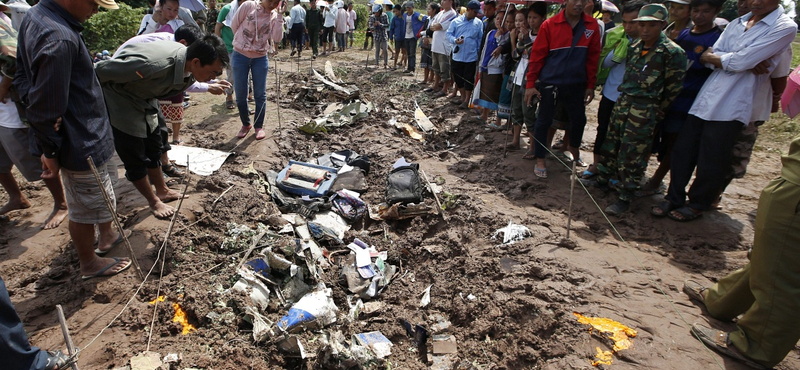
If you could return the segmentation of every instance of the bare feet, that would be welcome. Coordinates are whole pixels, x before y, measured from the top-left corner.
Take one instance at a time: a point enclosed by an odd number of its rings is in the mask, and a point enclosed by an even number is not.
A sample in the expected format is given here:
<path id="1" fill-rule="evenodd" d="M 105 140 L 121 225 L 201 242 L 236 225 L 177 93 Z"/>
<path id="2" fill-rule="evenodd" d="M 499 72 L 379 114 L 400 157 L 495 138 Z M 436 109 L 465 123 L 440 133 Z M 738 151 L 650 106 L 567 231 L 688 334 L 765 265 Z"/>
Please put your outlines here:
<path id="1" fill-rule="evenodd" d="M 3 215 L 11 211 L 15 210 L 26 209 L 31 207 L 31 203 L 23 197 L 23 199 L 9 200 L 0 210 L 0 215 Z"/>
<path id="2" fill-rule="evenodd" d="M 65 206 L 60 206 L 56 205 L 46 221 L 44 223 L 41 227 L 45 230 L 53 229 L 57 227 L 61 224 L 68 214 L 68 208 Z"/>
<path id="3" fill-rule="evenodd" d="M 149 206 L 152 212 L 157 218 L 167 218 L 172 216 L 175 212 L 175 208 L 171 206 L 165 204 L 161 201 L 159 201 L 154 204 Z"/>
<path id="4" fill-rule="evenodd" d="M 132 264 L 129 258 L 121 258 L 117 257 L 113 258 L 102 258 L 98 257 L 93 260 L 93 262 L 85 266 L 81 266 L 80 272 L 81 270 L 82 279 L 85 280 L 96 277 L 102 277 L 113 276 L 126 269 Z"/>
<path id="5" fill-rule="evenodd" d="M 162 202 L 169 202 L 180 199 L 181 198 L 181 194 L 174 190 L 170 189 L 169 188 L 167 192 L 157 192 L 156 194 L 161 201 Z M 188 196 L 185 197 L 188 198 Z"/>

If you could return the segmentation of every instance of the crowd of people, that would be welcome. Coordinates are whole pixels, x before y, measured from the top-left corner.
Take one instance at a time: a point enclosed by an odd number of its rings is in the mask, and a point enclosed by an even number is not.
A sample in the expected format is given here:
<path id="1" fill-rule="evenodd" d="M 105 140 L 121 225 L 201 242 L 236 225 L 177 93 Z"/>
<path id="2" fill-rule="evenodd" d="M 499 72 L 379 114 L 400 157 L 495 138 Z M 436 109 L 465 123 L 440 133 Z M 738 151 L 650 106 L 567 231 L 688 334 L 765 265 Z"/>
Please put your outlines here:
<path id="1" fill-rule="evenodd" d="M 619 195 L 604 211 L 617 217 L 628 211 L 634 198 L 667 192 L 665 199 L 650 209 L 651 215 L 689 222 L 715 207 L 731 180 L 743 176 L 761 124 L 776 110 L 791 67 L 791 45 L 798 28 L 776 0 L 739 0 L 739 16 L 722 29 L 716 22 L 723 0 L 668 0 L 665 4 L 626 0 L 616 16 L 593 0 L 566 0 L 559 10 L 542 1 L 524 7 L 493 0 L 456 5 L 453 0 L 443 0 L 418 13 L 413 1 L 392 5 L 371 4 L 363 49 L 375 48 L 374 66 L 389 68 L 389 53 L 393 59 L 392 67 L 412 76 L 421 67 L 424 92 L 474 114 L 488 129 L 505 130 L 510 138 L 500 150 L 522 150 L 522 132 L 530 139 L 522 158 L 533 161 L 533 175 L 548 178 L 547 155 L 574 162 L 584 183 Z M 112 276 L 130 267 L 129 259 L 103 257 L 123 240 L 123 233 L 112 229 L 113 210 L 104 203 L 88 158 L 95 164 L 103 188 L 114 203 L 114 157 L 120 158 L 130 182 L 147 201 L 155 217 L 167 218 L 176 212 L 168 203 L 182 196 L 168 187 L 164 177 L 183 174 L 169 159 L 170 145 L 180 145 L 186 91 L 226 95 L 226 108 L 238 110 L 241 127 L 236 136 L 246 138 L 252 128 L 256 140 L 263 140 L 269 59 L 283 43 L 291 57 L 301 58 L 304 47 L 312 49 L 312 59 L 353 47 L 356 16 L 352 3 L 295 0 L 291 7 L 278 0 L 234 0 L 219 9 L 215 0 L 209 0 L 207 10 L 191 12 L 175 0 L 157 0 L 142 20 L 137 34 L 111 54 L 104 52 L 92 57 L 81 37 L 82 24 L 102 7 L 116 9 L 114 0 L 42 0 L 16 23 L 0 12 L 0 183 L 10 196 L 0 215 L 31 206 L 10 171 L 15 166 L 28 181 L 43 180 L 53 199 L 53 210 L 42 226 L 53 229 L 68 217 L 70 235 L 77 251 L 82 279 Z M 782 177 L 763 191 L 756 223 L 756 241 L 751 263 L 707 290 L 701 283 L 687 282 L 685 292 L 705 305 L 715 317 L 731 319 L 743 313 L 738 332 L 726 333 L 695 325 L 693 332 L 717 350 L 756 366 L 772 366 L 780 362 L 798 340 L 800 322 L 790 313 L 800 305 L 791 293 L 800 282 L 771 268 L 798 262 L 797 205 L 800 199 L 800 143 L 797 139 L 783 162 Z M 601 87 L 591 165 L 583 162 L 580 151 L 587 122 L 585 107 L 595 98 L 596 87 Z M 39 370 L 64 359 L 57 354 L 36 352 L 27 345 L 7 353 Z M 9 303 L 8 294 L 0 295 L 3 331 L 19 342 L 25 337 Z M 660 165 L 649 179 L 644 178 L 649 159 L 656 154 Z M 777 319 L 768 310 L 778 306 L 785 314 Z M 553 143 L 558 129 L 564 131 L 562 143 Z M 669 173 L 669 187 L 662 185 Z"/>

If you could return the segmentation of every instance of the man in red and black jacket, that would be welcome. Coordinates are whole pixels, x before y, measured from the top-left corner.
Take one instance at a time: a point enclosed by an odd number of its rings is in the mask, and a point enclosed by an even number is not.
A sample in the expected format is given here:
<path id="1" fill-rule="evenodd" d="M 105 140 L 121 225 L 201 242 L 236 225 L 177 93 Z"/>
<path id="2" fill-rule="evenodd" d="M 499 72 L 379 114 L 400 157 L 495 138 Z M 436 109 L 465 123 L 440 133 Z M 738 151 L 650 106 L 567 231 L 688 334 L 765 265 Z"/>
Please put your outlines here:
<path id="1" fill-rule="evenodd" d="M 534 166 L 536 177 L 547 178 L 545 161 L 546 149 L 542 143 L 546 142 L 548 130 L 552 123 L 556 102 L 561 100 L 566 106 L 570 124 L 570 137 L 569 148 L 574 160 L 580 159 L 579 150 L 586 121 L 585 106 L 593 100 L 602 37 L 597 20 L 584 13 L 584 6 L 587 0 L 566 0 L 564 8 L 560 13 L 546 20 L 541 27 L 532 48 L 528 70 L 525 97 L 526 104 L 530 105 L 534 96 L 540 99 L 539 112 L 534 132 L 536 165 Z"/>

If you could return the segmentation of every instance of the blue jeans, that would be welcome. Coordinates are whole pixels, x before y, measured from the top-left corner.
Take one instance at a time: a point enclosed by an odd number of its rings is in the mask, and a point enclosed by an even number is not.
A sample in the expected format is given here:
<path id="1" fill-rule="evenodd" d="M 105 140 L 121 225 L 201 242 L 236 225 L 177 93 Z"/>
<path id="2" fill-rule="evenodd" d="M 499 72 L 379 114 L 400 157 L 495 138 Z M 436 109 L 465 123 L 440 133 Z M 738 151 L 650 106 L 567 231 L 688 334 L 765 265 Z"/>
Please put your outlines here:
<path id="1" fill-rule="evenodd" d="M 234 50 L 232 60 L 234 79 L 234 88 L 239 115 L 243 126 L 250 126 L 251 124 L 247 100 L 248 90 L 248 74 L 252 73 L 253 91 L 256 106 L 255 110 L 254 127 L 257 129 L 262 129 L 265 116 L 266 100 L 266 85 L 268 70 L 268 58 L 264 56 L 256 58 L 249 58 L 235 51 Z"/>
<path id="2" fill-rule="evenodd" d="M 4 282 L 0 277 L 0 359 L 5 363 L 4 368 L 26 370 L 30 369 L 32 370 L 43 369 L 48 359 L 48 354 L 36 347 L 31 347 L 21 322 L 12 304 Z"/>

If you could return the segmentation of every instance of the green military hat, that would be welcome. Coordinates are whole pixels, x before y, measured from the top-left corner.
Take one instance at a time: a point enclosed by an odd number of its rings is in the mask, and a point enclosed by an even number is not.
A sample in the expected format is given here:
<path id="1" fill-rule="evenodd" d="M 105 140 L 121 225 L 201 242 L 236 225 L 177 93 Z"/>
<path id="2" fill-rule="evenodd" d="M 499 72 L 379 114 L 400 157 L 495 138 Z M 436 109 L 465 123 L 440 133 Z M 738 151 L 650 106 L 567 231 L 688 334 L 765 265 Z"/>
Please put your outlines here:
<path id="1" fill-rule="evenodd" d="M 638 17 L 633 21 L 666 21 L 668 18 L 668 12 L 666 8 L 661 4 L 649 4 L 642 7 L 639 12 Z"/>

